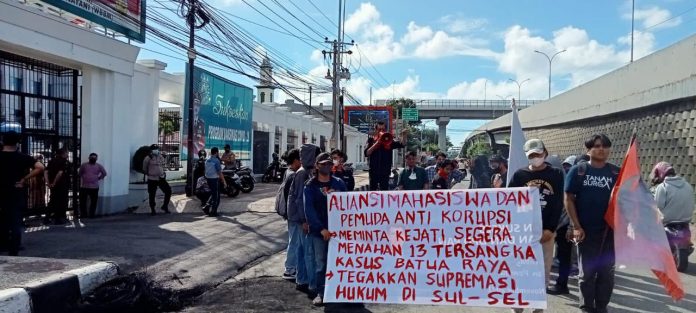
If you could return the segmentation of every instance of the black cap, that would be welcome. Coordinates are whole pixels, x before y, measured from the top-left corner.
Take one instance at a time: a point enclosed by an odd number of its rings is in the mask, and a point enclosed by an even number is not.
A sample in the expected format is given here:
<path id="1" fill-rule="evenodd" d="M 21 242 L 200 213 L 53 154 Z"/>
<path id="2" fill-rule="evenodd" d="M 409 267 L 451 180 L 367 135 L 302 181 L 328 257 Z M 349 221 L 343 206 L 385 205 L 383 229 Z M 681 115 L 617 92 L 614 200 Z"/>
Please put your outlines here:
<path id="1" fill-rule="evenodd" d="M 159 146 L 156 144 L 152 144 L 150 147 L 151 150 L 159 150 Z"/>

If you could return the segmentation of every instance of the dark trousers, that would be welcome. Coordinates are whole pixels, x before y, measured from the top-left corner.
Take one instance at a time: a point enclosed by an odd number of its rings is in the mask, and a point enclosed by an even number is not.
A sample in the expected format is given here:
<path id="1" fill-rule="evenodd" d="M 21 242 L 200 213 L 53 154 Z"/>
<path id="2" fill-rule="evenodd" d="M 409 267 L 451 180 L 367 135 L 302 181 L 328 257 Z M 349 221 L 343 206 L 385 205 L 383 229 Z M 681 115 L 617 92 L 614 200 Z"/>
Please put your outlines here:
<path id="1" fill-rule="evenodd" d="M 80 216 L 84 217 L 88 216 L 91 218 L 95 217 L 98 200 L 98 196 L 99 190 L 98 188 L 81 188 L 79 197 L 80 203 Z M 87 205 L 88 197 L 90 202 L 89 211 L 87 211 Z"/>
<path id="2" fill-rule="evenodd" d="M 9 256 L 17 256 L 21 244 L 22 228 L 22 208 L 26 208 L 26 190 L 22 189 L 14 189 L 13 192 L 0 196 L 0 247 L 7 248 Z"/>
<path id="3" fill-rule="evenodd" d="M 614 283 L 615 259 L 613 233 L 610 231 L 586 231 L 586 238 L 578 245 L 580 269 L 580 308 L 588 311 L 600 313 L 607 312 L 607 308 L 613 291 Z"/>
<path id="4" fill-rule="evenodd" d="M 572 243 L 566 239 L 566 234 L 568 230 L 568 225 L 559 228 L 556 232 L 556 236 L 555 241 L 556 245 L 557 257 L 559 262 L 558 273 L 558 277 L 556 281 L 556 286 L 565 288 L 567 286 L 570 273 L 572 259 L 572 255 L 573 243 Z"/>
<path id="5" fill-rule="evenodd" d="M 220 202 L 220 187 L 219 189 L 220 182 L 219 178 L 206 178 L 211 192 L 209 203 L 211 205 L 211 209 L 210 214 L 214 214 L 213 215 L 217 213 Z"/>
<path id="6" fill-rule="evenodd" d="M 68 207 L 69 197 L 69 186 L 56 186 L 50 189 L 49 209 L 51 213 L 53 218 L 57 221 L 61 220 L 66 218 L 66 211 Z M 79 217 L 78 216 L 78 211 L 76 206 L 75 211 L 75 218 Z"/>
<path id="7" fill-rule="evenodd" d="M 369 171 L 369 183 L 370 191 L 379 191 L 377 190 L 385 191 L 389 191 L 389 177 L 390 173 L 389 171 L 385 172 Z"/>
<path id="8" fill-rule="evenodd" d="M 148 187 L 149 203 L 150 208 L 153 213 L 155 212 L 155 207 L 156 203 L 155 199 L 157 188 L 161 189 L 164 194 L 164 201 L 162 205 L 162 210 L 168 211 L 168 205 L 170 201 L 172 192 L 171 188 L 165 178 L 161 178 L 158 180 L 148 180 L 147 183 Z"/>

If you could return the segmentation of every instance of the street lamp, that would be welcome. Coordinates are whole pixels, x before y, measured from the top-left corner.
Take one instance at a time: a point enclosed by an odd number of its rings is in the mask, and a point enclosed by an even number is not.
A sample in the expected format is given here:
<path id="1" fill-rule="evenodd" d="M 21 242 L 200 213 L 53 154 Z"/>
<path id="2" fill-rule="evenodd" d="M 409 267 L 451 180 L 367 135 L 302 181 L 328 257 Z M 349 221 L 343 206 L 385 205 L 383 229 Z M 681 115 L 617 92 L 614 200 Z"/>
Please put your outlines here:
<path id="1" fill-rule="evenodd" d="M 508 80 L 517 84 L 518 88 L 518 101 L 521 101 L 521 86 L 526 82 L 531 80 L 529 78 L 524 80 L 521 82 L 519 82 L 516 80 L 509 78 Z"/>
<path id="2" fill-rule="evenodd" d="M 548 88 L 548 97 L 550 100 L 551 94 L 551 84 L 552 74 L 551 70 L 552 66 L 552 63 L 555 57 L 559 54 L 568 51 L 565 49 L 560 51 L 559 51 L 554 54 L 550 58 L 546 53 L 536 50 L 533 51 L 535 52 L 543 55 L 547 58 L 549 65 Z"/>

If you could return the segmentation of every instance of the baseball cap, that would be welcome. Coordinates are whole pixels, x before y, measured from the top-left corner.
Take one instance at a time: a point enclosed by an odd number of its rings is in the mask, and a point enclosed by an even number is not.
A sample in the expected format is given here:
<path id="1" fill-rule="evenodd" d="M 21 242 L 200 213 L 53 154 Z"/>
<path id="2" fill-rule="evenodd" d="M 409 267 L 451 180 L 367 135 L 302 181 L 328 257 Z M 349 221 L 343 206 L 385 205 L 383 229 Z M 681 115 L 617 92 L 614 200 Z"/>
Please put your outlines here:
<path id="1" fill-rule="evenodd" d="M 323 163 L 330 162 L 332 163 L 333 161 L 329 153 L 323 152 L 318 155 L 316 159 L 316 163 L 319 164 Z"/>
<path id="2" fill-rule="evenodd" d="M 528 156 L 532 154 L 543 154 L 545 149 L 544 143 L 539 139 L 531 139 L 526 142 L 524 146 L 524 150 L 526 154 L 526 156 Z"/>

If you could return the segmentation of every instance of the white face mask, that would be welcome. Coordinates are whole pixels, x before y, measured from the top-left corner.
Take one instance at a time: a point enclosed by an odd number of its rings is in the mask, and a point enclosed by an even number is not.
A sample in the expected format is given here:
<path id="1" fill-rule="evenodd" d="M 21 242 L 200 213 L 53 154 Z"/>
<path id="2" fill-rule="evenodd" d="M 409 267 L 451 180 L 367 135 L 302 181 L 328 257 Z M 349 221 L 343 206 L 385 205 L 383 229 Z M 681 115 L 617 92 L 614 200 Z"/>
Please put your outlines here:
<path id="1" fill-rule="evenodd" d="M 529 159 L 529 164 L 534 167 L 539 167 L 544 163 L 545 159 L 546 158 L 540 157 L 535 158 Z"/>
<path id="2" fill-rule="evenodd" d="M 152 150 L 152 154 L 155 155 L 159 155 L 159 150 Z"/>
<path id="3" fill-rule="evenodd" d="M 333 164 L 334 166 L 338 166 L 339 165 L 339 161 L 337 160 L 333 160 Z"/>

